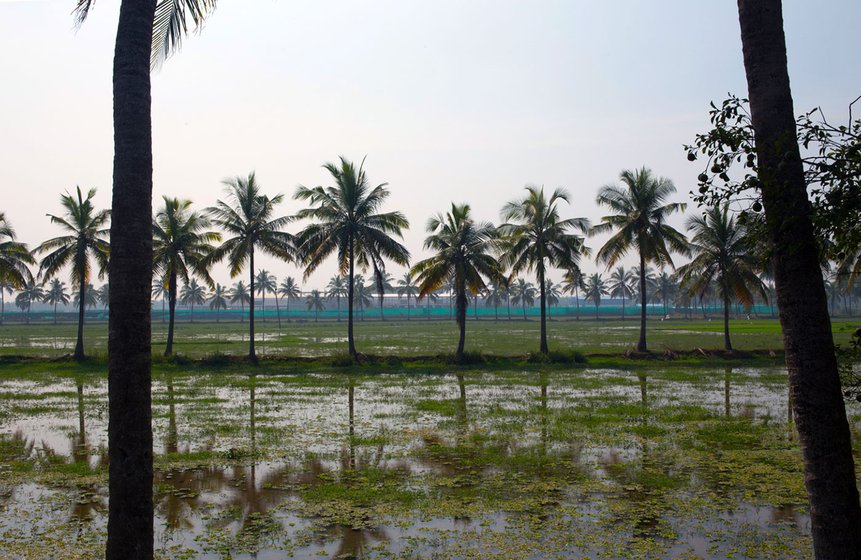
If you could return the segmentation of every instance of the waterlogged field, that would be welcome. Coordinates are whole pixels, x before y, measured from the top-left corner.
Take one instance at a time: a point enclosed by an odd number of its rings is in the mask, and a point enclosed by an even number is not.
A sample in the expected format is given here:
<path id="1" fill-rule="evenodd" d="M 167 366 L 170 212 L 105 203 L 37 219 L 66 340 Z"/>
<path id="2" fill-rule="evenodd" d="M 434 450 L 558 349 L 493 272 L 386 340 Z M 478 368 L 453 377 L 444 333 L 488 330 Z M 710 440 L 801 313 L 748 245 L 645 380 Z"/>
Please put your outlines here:
<path id="1" fill-rule="evenodd" d="M 629 558 L 807 558 L 811 550 L 800 459 L 793 427 L 788 420 L 786 377 L 782 370 L 654 366 L 629 370 L 585 368 L 568 371 L 498 371 L 456 370 L 446 373 L 282 373 L 187 373 L 178 366 L 162 366 L 154 378 L 154 423 L 156 447 L 156 544 L 158 558 Z M 4 366 L 0 380 L 0 558 L 98 558 L 106 532 L 106 383 L 103 375 L 64 363 Z M 858 409 L 849 409 L 856 442 L 861 419 Z"/>
<path id="2" fill-rule="evenodd" d="M 443 320 L 382 321 L 370 320 L 355 323 L 356 345 L 359 351 L 372 355 L 432 356 L 442 353 L 453 353 L 457 344 L 457 329 L 453 321 Z M 347 351 L 347 321 L 310 322 L 282 321 L 280 327 L 273 317 L 256 321 L 256 350 L 261 355 L 305 357 L 329 356 Z M 548 322 L 549 345 L 552 350 L 577 350 L 586 354 L 620 354 L 635 348 L 639 333 L 639 321 L 632 320 L 557 319 Z M 509 356 L 537 352 L 539 345 L 539 320 L 509 320 L 501 316 L 498 322 L 488 318 L 479 320 L 469 319 L 467 326 L 467 351 Z M 64 323 L 57 325 L 41 324 L 5 324 L 0 327 L 0 355 L 17 355 L 53 358 L 72 354 L 76 339 L 76 324 Z M 197 358 L 218 354 L 243 355 L 248 353 L 248 323 L 180 322 L 176 327 L 174 351 L 180 355 Z M 650 348 L 655 352 L 723 349 L 723 321 L 673 319 L 665 321 L 650 319 L 647 333 Z M 779 321 L 768 318 L 732 320 L 731 327 L 734 348 L 738 350 L 782 350 L 782 338 Z M 94 322 L 85 326 L 84 342 L 87 355 L 105 357 L 107 345 L 107 325 L 103 322 Z M 859 319 L 840 319 L 833 322 L 835 342 L 844 343 L 861 323 Z M 167 335 L 166 324 L 156 321 L 153 325 L 153 350 L 156 355 L 163 351 Z"/>

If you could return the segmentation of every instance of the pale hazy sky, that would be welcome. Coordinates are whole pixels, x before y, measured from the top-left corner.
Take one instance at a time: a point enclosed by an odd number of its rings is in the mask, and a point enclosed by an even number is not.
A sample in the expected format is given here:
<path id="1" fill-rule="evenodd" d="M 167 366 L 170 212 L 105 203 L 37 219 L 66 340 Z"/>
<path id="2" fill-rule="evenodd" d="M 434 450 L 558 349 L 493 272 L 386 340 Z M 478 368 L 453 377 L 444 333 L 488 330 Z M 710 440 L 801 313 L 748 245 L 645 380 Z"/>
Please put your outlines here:
<path id="1" fill-rule="evenodd" d="M 222 0 L 201 33 L 190 38 L 153 78 L 154 205 L 163 194 L 189 198 L 201 209 L 224 195 L 221 179 L 255 171 L 267 194 L 287 193 L 281 213 L 292 214 L 300 207 L 292 198 L 296 185 L 331 184 L 321 164 L 343 155 L 357 162 L 363 157 L 372 183 L 390 183 L 390 208 L 404 211 L 412 225 L 404 240 L 416 259 L 423 257 L 424 225 L 431 214 L 446 210 L 451 202 L 470 202 L 477 217 L 497 222 L 502 203 L 522 196 L 525 183 L 568 188 L 574 204 L 560 208 L 565 217 L 585 216 L 597 223 L 603 211 L 593 203 L 598 187 L 616 180 L 620 170 L 645 165 L 674 181 L 684 201 L 701 167 L 687 162 L 681 146 L 708 128 L 708 101 L 746 92 L 735 2 L 729 0 L 507 1 L 354 1 Z M 59 233 L 44 214 L 60 212 L 59 195 L 77 186 L 98 188 L 98 204 L 109 207 L 112 163 L 111 68 L 119 1 L 99 0 L 86 23 L 76 32 L 71 14 L 74 0 L 0 0 L 0 182 L 4 195 L 1 207 L 23 241 L 33 246 Z M 833 120 L 846 120 L 846 105 L 861 93 L 858 32 L 861 4 L 858 0 L 821 1 L 786 0 L 783 8 L 796 113 L 821 105 Z M 279 277 L 302 275 L 294 265 L 265 260 L 262 265 Z M 321 288 L 335 270 L 327 266 L 305 284 Z M 214 270 L 217 280 L 232 284 L 223 265 Z M 595 263 L 583 261 L 585 271 L 597 271 Z M 392 265 L 390 272 L 398 278 L 402 270 Z M 596 250 L 602 239 L 588 242 Z"/>

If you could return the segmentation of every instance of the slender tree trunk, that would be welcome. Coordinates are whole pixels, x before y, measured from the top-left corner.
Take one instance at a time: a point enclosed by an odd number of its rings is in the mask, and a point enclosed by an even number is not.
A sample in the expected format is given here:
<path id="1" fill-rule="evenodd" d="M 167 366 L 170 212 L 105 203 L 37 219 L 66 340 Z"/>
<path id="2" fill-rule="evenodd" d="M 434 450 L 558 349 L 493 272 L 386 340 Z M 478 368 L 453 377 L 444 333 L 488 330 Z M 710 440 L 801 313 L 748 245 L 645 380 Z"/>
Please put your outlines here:
<path id="1" fill-rule="evenodd" d="M 407 296 L 408 314 L 408 322 L 410 319 L 410 296 L 409 292 L 407 292 Z"/>
<path id="2" fill-rule="evenodd" d="M 729 310 L 731 304 L 728 292 L 724 297 L 724 333 L 725 351 L 732 351 L 732 347 L 730 338 L 729 327 Z"/>
<path id="3" fill-rule="evenodd" d="M 351 356 L 355 357 L 357 353 L 354 342 L 353 323 L 354 286 L 354 250 L 352 233 L 348 240 L 349 276 L 348 283 L 348 351 Z"/>
<path id="4" fill-rule="evenodd" d="M 83 334 L 85 315 L 86 289 L 86 283 L 82 273 L 79 285 L 79 300 L 78 321 L 76 347 L 74 353 L 74 360 L 81 362 L 84 358 Z"/>
<path id="5" fill-rule="evenodd" d="M 114 159 L 112 208 L 109 309 L 108 374 L 109 416 L 108 426 L 109 494 L 106 560 L 150 560 L 153 556 L 153 492 L 151 390 L 151 314 L 150 310 L 152 269 L 152 152 L 150 74 L 151 39 L 156 0 L 123 1 L 120 8 L 113 72 Z"/>
<path id="6" fill-rule="evenodd" d="M 579 290 L 576 286 L 575 289 L 575 293 L 576 315 L 576 320 L 578 320 L 579 322 L 580 317 L 580 313 L 579 294 Z"/>
<path id="7" fill-rule="evenodd" d="M 545 283 L 543 261 L 538 268 L 538 279 L 540 286 L 540 353 L 547 354 L 548 350 L 546 326 L 546 288 Z"/>
<path id="8" fill-rule="evenodd" d="M 852 559 L 861 557 L 861 512 L 852 455 L 850 433 L 841 391 L 817 247 L 809 217 L 810 209 L 799 151 L 787 66 L 781 0 L 738 0 L 739 17 L 752 120 L 767 229 L 774 251 L 774 275 L 795 419 L 804 461 L 805 482 L 810 502 L 811 529 L 816 559 Z"/>
<path id="9" fill-rule="evenodd" d="M 282 324 L 281 325 L 280 310 L 279 299 L 277 293 L 273 293 L 275 299 L 276 309 L 276 313 L 279 331 L 280 331 Z"/>
<path id="10" fill-rule="evenodd" d="M 53 322 L 55 326 L 57 323 L 57 304 L 55 301 L 54 306 L 54 320 Z"/>
<path id="11" fill-rule="evenodd" d="M 459 330 L 459 340 L 456 355 L 456 361 L 460 362 L 463 357 L 465 342 L 466 315 L 467 301 L 465 281 L 462 277 L 455 280 L 456 284 L 457 299 L 456 304 L 456 318 Z"/>
<path id="12" fill-rule="evenodd" d="M 251 362 L 256 362 L 257 358 L 255 350 L 255 317 L 254 313 L 255 303 L 254 264 L 254 248 L 252 243 L 249 249 L 250 290 L 249 315 L 249 353 L 248 357 Z"/>
<path id="13" fill-rule="evenodd" d="M 647 319 L 646 300 L 646 277 L 645 258 L 641 251 L 640 256 L 640 276 L 639 280 L 640 288 L 641 310 L 641 318 L 640 335 L 637 347 L 638 352 L 647 352 L 646 333 L 646 323 Z"/>
<path id="14" fill-rule="evenodd" d="M 164 354 L 166 356 L 170 356 L 173 351 L 173 347 L 175 323 L 175 312 L 177 296 L 177 276 L 175 270 L 171 270 L 168 281 L 169 314 L 168 329 L 166 348 Z"/>

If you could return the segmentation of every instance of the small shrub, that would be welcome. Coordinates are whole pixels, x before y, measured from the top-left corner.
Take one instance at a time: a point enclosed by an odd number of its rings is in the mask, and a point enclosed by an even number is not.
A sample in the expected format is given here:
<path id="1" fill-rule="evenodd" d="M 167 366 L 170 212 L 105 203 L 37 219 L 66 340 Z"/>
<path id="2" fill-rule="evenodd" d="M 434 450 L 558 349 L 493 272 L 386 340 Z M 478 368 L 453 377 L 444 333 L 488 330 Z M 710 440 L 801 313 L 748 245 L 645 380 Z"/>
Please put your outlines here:
<path id="1" fill-rule="evenodd" d="M 328 360 L 328 365 L 332 367 L 350 367 L 356 363 L 354 359 L 349 353 L 343 354 L 344 353 L 331 356 Z"/>

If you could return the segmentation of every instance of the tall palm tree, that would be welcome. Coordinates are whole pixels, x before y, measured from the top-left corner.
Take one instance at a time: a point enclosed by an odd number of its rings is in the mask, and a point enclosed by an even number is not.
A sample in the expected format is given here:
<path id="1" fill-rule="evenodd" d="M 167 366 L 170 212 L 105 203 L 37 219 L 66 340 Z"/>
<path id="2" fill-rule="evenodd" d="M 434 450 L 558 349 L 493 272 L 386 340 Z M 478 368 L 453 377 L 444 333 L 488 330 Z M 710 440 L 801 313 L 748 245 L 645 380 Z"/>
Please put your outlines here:
<path id="1" fill-rule="evenodd" d="M 652 293 L 653 297 L 661 300 L 663 307 L 663 314 L 666 318 L 668 314 L 668 304 L 675 296 L 678 291 L 679 287 L 677 280 L 678 273 L 672 274 L 663 269 L 655 280 L 655 284 Z"/>
<path id="2" fill-rule="evenodd" d="M 190 306 L 191 321 L 193 324 L 193 313 L 195 305 L 203 305 L 207 298 L 206 290 L 205 287 L 198 284 L 196 279 L 192 278 L 189 283 L 184 285 L 180 292 L 179 299 L 180 303 Z"/>
<path id="3" fill-rule="evenodd" d="M 626 270 L 623 266 L 619 266 L 611 273 L 608 287 L 610 291 L 610 297 L 619 297 L 622 301 L 622 320 L 625 320 L 625 304 L 626 298 L 632 297 L 634 292 L 632 286 L 636 280 L 636 278 L 630 269 Z"/>
<path id="4" fill-rule="evenodd" d="M 467 293 L 476 294 L 486 289 L 485 277 L 491 281 L 498 281 L 501 277 L 500 265 L 490 253 L 498 248 L 498 239 L 494 226 L 488 222 L 475 222 L 470 215 L 470 206 L 452 204 L 449 213 L 437 214 L 428 221 L 426 229 L 430 234 L 425 240 L 423 248 L 436 251 L 435 255 L 416 264 L 410 271 L 420 288 L 419 297 L 425 297 L 442 286 L 446 280 L 453 280 L 456 304 L 456 319 L 459 330 L 459 340 L 455 356 L 458 361 L 463 357 L 465 340 Z"/>
<path id="5" fill-rule="evenodd" d="M 74 288 L 72 291 L 72 304 L 75 306 L 79 306 L 83 302 L 85 308 L 95 308 L 98 303 L 95 293 L 96 291 L 92 284 L 87 284 L 82 298 L 80 288 Z"/>
<path id="6" fill-rule="evenodd" d="M 113 70 L 114 150 L 112 210 L 117 227 L 111 232 L 111 244 L 116 248 L 108 280 L 115 286 L 110 307 L 108 354 L 109 358 L 109 488 L 107 560 L 135 560 L 153 558 L 151 390 L 151 304 L 149 292 L 152 274 L 151 266 L 152 158 L 150 66 L 160 62 L 178 47 L 191 19 L 200 27 L 207 12 L 214 8 L 216 0 L 158 0 L 140 1 L 122 0 L 120 7 Z M 95 0 L 76 0 L 75 14 L 79 24 L 86 19 Z"/>
<path id="7" fill-rule="evenodd" d="M 410 297 L 416 297 L 419 292 L 418 288 L 413 281 L 413 275 L 408 271 L 406 271 L 398 282 L 397 294 L 399 298 L 405 295 L 407 302 L 407 308 L 408 312 L 407 319 L 410 320 Z"/>
<path id="8" fill-rule="evenodd" d="M 238 281 L 229 292 L 230 302 L 233 303 L 239 303 L 241 307 L 241 322 L 244 322 L 244 310 L 245 304 L 250 303 L 251 300 L 250 291 L 247 285 L 245 285 L 244 281 Z"/>
<path id="9" fill-rule="evenodd" d="M 545 196 L 543 187 L 526 186 L 527 196 L 523 199 L 507 203 L 502 210 L 502 218 L 505 223 L 499 227 L 501 235 L 506 239 L 503 265 L 511 270 L 511 278 L 525 270 L 535 270 L 539 288 L 540 310 L 540 352 L 546 354 L 548 350 L 546 327 L 546 266 L 553 266 L 567 269 L 578 264 L 580 256 L 589 252 L 582 237 L 569 232 L 573 230 L 588 231 L 589 221 L 585 218 L 561 219 L 557 207 L 559 201 L 569 202 L 569 194 L 563 189 L 556 189 L 548 200 Z"/>
<path id="10" fill-rule="evenodd" d="M 65 266 L 71 265 L 71 280 L 77 287 L 78 292 L 85 295 L 79 299 L 78 329 L 74 358 L 78 362 L 84 359 L 83 337 L 84 319 L 84 303 L 86 299 L 86 291 L 92 275 L 91 256 L 96 261 L 99 279 L 103 277 L 108 265 L 109 244 L 105 237 L 108 232 L 105 228 L 112 212 L 105 210 L 96 210 L 92 200 L 95 195 L 95 189 L 90 189 L 84 199 L 79 186 L 75 196 L 68 194 L 61 196 L 61 204 L 65 210 L 65 215 L 61 217 L 48 214 L 52 223 L 59 225 L 68 234 L 44 241 L 36 250 L 41 253 L 48 253 L 41 259 L 39 275 L 45 280 L 52 278 Z M 149 280 L 147 286 L 147 297 L 149 297 Z"/>
<path id="11" fill-rule="evenodd" d="M 585 289 L 584 278 L 583 274 L 579 266 L 575 266 L 566 270 L 563 279 L 562 290 L 566 293 L 573 294 L 575 297 L 576 313 L 576 320 L 579 320 L 580 316 L 580 299 L 579 294 L 581 290 Z"/>
<path id="12" fill-rule="evenodd" d="M 98 302 L 102 305 L 103 309 L 107 309 L 109 306 L 109 297 L 110 287 L 109 283 L 105 283 L 97 289 L 95 290 L 94 294 Z"/>
<path id="13" fill-rule="evenodd" d="M 33 279 L 32 274 L 27 266 L 35 264 L 35 260 L 28 250 L 26 245 L 15 241 L 15 231 L 6 219 L 5 214 L 0 211 L 0 324 L 5 313 L 5 292 L 11 294 L 13 290 L 23 289 L 26 284 Z"/>
<path id="14" fill-rule="evenodd" d="M 545 282 L 545 292 L 547 304 L 550 308 L 558 305 L 561 295 L 561 285 L 553 282 L 549 278 Z M 550 319 L 552 320 L 552 315 L 550 315 Z"/>
<path id="15" fill-rule="evenodd" d="M 595 306 L 596 319 L 599 319 L 599 314 L 598 312 L 602 296 L 609 295 L 608 287 L 605 281 L 602 277 L 600 273 L 595 273 L 586 278 L 584 289 L 584 296 L 587 301 L 592 301 Z"/>
<path id="16" fill-rule="evenodd" d="M 264 322 L 266 321 L 265 314 L 265 301 L 266 293 L 270 292 L 274 295 L 276 295 L 277 285 L 277 278 L 266 270 L 264 269 L 259 269 L 256 278 L 256 286 L 257 294 L 262 296 L 261 305 L 261 312 Z M 276 307 L 278 307 L 278 301 L 276 296 Z M 280 326 L 280 316 L 279 318 L 279 328 Z"/>
<path id="17" fill-rule="evenodd" d="M 44 297 L 44 291 L 41 285 L 37 283 L 31 278 L 19 292 L 15 300 L 16 305 L 23 311 L 26 311 L 26 323 L 30 324 L 30 313 L 33 301 L 42 301 Z"/>
<path id="18" fill-rule="evenodd" d="M 323 294 L 318 290 L 314 288 L 306 298 L 306 303 L 308 310 L 313 310 L 315 314 L 315 322 L 318 322 L 319 312 L 325 310 L 325 303 Z"/>
<path id="19" fill-rule="evenodd" d="M 300 287 L 293 277 L 286 277 L 281 283 L 278 289 L 278 296 L 282 298 L 287 298 L 287 304 L 288 322 L 290 322 L 290 301 L 301 296 L 301 292 Z"/>
<path id="20" fill-rule="evenodd" d="M 49 289 L 45 291 L 43 298 L 44 302 L 54 306 L 54 324 L 57 324 L 57 304 L 69 305 L 70 297 L 66 290 L 65 283 L 56 278 L 54 278 L 51 282 Z"/>
<path id="21" fill-rule="evenodd" d="M 536 293 L 535 287 L 524 279 L 518 277 L 511 285 L 511 302 L 515 305 L 520 305 L 522 308 L 524 321 L 526 319 L 526 306 L 533 306 Z"/>
<path id="22" fill-rule="evenodd" d="M 811 528 L 815 557 L 820 558 L 857 558 L 861 545 L 861 514 L 850 432 L 841 390 L 826 299 L 819 267 L 819 252 L 810 219 L 810 207 L 797 138 L 788 69 L 781 0 L 738 0 L 739 19 L 752 122 L 755 135 L 757 165 L 769 240 L 773 249 L 774 276 L 786 351 L 786 361 L 795 418 L 804 461 L 804 478 L 810 502 Z"/>
<path id="23" fill-rule="evenodd" d="M 216 206 L 208 208 L 207 212 L 214 224 L 226 231 L 228 236 L 219 247 L 213 250 L 207 262 L 217 262 L 227 256 L 231 277 L 235 277 L 242 272 L 243 267 L 248 263 L 251 298 L 249 302 L 249 360 L 256 361 L 254 330 L 254 304 L 255 282 L 254 267 L 255 249 L 291 262 L 296 255 L 293 235 L 280 230 L 293 218 L 285 217 L 272 218 L 276 205 L 283 201 L 283 195 L 279 194 L 271 198 L 260 193 L 260 187 L 256 180 L 255 173 L 251 172 L 247 178 L 239 177 L 227 179 L 223 182 L 227 187 L 227 202 L 218 199 Z"/>
<path id="24" fill-rule="evenodd" d="M 299 186 L 293 198 L 310 201 L 311 207 L 300 211 L 296 217 L 314 220 L 299 234 L 300 250 L 304 257 L 306 279 L 330 254 L 336 253 L 339 273 L 347 276 L 348 296 L 348 350 L 351 356 L 356 355 L 353 331 L 353 315 L 356 265 L 363 269 L 372 268 L 375 278 L 383 274 L 385 258 L 403 266 L 409 262 L 409 252 L 395 237 L 402 237 L 402 230 L 410 226 L 404 215 L 399 212 L 377 213 L 389 195 L 386 182 L 371 188 L 362 164 L 358 169 L 344 157 L 340 157 L 340 165 L 327 163 L 323 166 L 332 176 L 336 185 L 325 188 L 321 186 L 311 188 Z"/>
<path id="25" fill-rule="evenodd" d="M 651 171 L 644 167 L 638 170 L 622 170 L 620 180 L 624 186 L 606 185 L 601 188 L 597 197 L 598 204 L 609 207 L 613 213 L 602 218 L 602 222 L 593 228 L 593 233 L 615 232 L 599 251 L 597 255 L 598 262 L 606 265 L 609 270 L 633 248 L 639 255 L 639 289 L 641 304 L 641 316 L 640 335 L 637 347 L 638 352 L 647 352 L 646 331 L 646 264 L 651 261 L 661 266 L 674 266 L 670 253 L 690 254 L 685 236 L 666 223 L 667 217 L 687 207 L 684 203 L 666 203 L 666 199 L 677 190 L 670 179 L 653 176 Z"/>
<path id="26" fill-rule="evenodd" d="M 217 323 L 220 322 L 220 310 L 228 308 L 228 291 L 224 286 L 219 283 L 216 283 L 213 291 L 209 299 L 209 308 L 216 311 L 216 319 Z"/>
<path id="27" fill-rule="evenodd" d="M 213 251 L 213 243 L 222 239 L 219 233 L 207 230 L 211 225 L 208 219 L 199 212 L 190 211 L 192 201 L 164 196 L 164 206 L 156 214 L 152 224 L 153 244 L 153 269 L 161 284 L 166 287 L 169 315 L 167 340 L 164 356 L 172 355 L 174 337 L 178 282 L 180 280 L 187 285 L 195 275 L 203 280 L 210 286 L 214 285 L 204 259 Z"/>
<path id="28" fill-rule="evenodd" d="M 732 348 L 729 331 L 729 316 L 731 301 L 735 299 L 748 307 L 753 304 L 753 290 L 765 296 L 765 286 L 757 275 L 758 262 L 749 249 L 752 243 L 745 228 L 730 215 L 728 204 L 707 208 L 704 215 L 697 214 L 688 219 L 687 226 L 692 233 L 691 246 L 694 257 L 691 262 L 679 268 L 678 272 L 686 289 L 701 294 L 709 284 L 715 283 L 718 295 L 722 298 L 724 315 L 724 341 L 726 350 L 731 352 Z"/>

